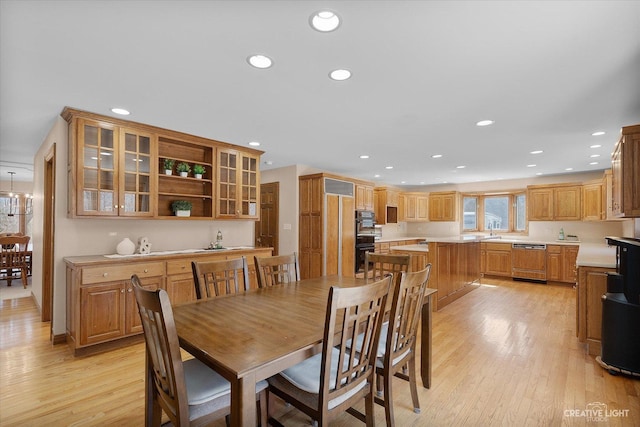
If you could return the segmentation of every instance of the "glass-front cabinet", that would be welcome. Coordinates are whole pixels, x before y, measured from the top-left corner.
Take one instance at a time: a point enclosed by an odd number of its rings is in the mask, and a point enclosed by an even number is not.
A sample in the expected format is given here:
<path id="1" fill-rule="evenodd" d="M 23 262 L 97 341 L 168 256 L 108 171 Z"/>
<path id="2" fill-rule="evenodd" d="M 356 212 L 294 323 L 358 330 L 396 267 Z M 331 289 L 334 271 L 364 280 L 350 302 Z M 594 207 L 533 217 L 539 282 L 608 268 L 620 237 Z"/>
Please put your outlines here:
<path id="1" fill-rule="evenodd" d="M 259 219 L 260 181 L 259 167 L 261 151 L 161 128 L 65 107 L 61 115 L 69 124 L 68 213 L 70 217 L 124 217 L 174 220 Z M 189 206 L 188 215 L 178 215 L 174 210 L 177 201 Z"/>
<path id="2" fill-rule="evenodd" d="M 218 188 L 216 212 L 216 218 L 258 218 L 259 188 L 259 156 L 228 149 L 218 149 Z"/>
<path id="3" fill-rule="evenodd" d="M 79 157 L 83 161 L 78 163 L 78 186 L 76 208 L 78 215 L 104 216 L 152 216 L 151 197 L 153 190 L 152 170 L 154 166 L 152 162 L 152 136 L 99 121 L 80 119 L 78 123 Z"/>

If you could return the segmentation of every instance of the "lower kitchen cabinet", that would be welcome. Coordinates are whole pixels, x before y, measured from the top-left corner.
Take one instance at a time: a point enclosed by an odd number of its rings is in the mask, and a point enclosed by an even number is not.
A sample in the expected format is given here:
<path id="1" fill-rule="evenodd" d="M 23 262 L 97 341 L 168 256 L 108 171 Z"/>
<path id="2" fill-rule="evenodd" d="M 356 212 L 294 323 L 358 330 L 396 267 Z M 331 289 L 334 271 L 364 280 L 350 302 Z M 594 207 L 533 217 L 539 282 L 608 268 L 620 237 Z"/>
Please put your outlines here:
<path id="1" fill-rule="evenodd" d="M 254 249 L 169 255 L 165 256 L 154 256 L 152 262 L 138 258 L 111 259 L 100 256 L 70 257 L 65 259 L 67 266 L 67 301 L 66 338 L 75 355 L 84 355 L 117 347 L 142 340 L 142 327 L 130 278 L 134 274 L 138 275 L 144 288 L 153 290 L 161 288 L 166 290 L 173 305 L 196 299 L 195 288 L 191 268 L 191 260 L 207 261 L 233 259 L 246 256 L 250 272 L 250 288 L 257 288 L 257 282 L 253 260 L 254 256 L 272 256 L 272 248 L 259 248 Z"/>
<path id="2" fill-rule="evenodd" d="M 511 277 L 512 271 L 512 266 L 511 243 L 482 242 L 481 245 L 481 252 L 483 260 L 482 265 L 482 273 L 488 275 Z"/>
<path id="3" fill-rule="evenodd" d="M 607 272 L 615 272 L 615 268 L 580 266 L 578 269 L 578 280 L 576 297 L 577 325 L 577 334 L 579 341 L 586 343 L 588 353 L 592 355 L 600 355 L 601 351 L 601 337 L 602 307 L 601 296 L 607 292 Z"/>
<path id="4" fill-rule="evenodd" d="M 568 283 L 576 283 L 577 279 L 577 272 L 576 263 L 579 245 L 547 245 L 546 266 L 546 277 L 547 281 L 554 281 Z"/>

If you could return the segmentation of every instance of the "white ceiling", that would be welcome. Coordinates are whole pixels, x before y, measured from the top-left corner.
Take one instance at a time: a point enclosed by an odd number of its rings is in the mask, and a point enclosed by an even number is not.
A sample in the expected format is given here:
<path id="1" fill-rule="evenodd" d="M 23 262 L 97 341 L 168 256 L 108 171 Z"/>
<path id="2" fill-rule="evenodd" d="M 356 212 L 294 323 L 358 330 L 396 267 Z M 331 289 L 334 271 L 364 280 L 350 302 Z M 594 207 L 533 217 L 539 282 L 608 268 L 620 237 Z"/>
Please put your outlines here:
<path id="1" fill-rule="evenodd" d="M 31 179 L 33 156 L 64 106 L 110 115 L 111 107 L 124 107 L 132 112 L 128 119 L 241 145 L 260 140 L 264 152 L 262 170 L 300 164 L 381 183 L 404 186 L 534 177 L 536 173 L 550 174 L 605 169 L 610 165 L 610 154 L 622 126 L 640 123 L 640 1 L 126 1 L 0 1 L 0 178 L 5 179 L 8 171 L 17 171 L 16 180 Z M 312 12 L 329 8 L 342 18 L 342 25 L 332 33 L 321 33 L 308 26 Z M 265 70 L 251 68 L 245 59 L 254 52 L 271 56 L 275 65 Z M 350 68 L 353 78 L 342 82 L 330 81 L 327 73 L 336 68 Z M 494 119 L 492 127 L 476 127 L 476 121 Z M 603 137 L 590 136 L 594 131 L 606 131 Z M 544 154 L 529 154 L 539 148 Z"/>

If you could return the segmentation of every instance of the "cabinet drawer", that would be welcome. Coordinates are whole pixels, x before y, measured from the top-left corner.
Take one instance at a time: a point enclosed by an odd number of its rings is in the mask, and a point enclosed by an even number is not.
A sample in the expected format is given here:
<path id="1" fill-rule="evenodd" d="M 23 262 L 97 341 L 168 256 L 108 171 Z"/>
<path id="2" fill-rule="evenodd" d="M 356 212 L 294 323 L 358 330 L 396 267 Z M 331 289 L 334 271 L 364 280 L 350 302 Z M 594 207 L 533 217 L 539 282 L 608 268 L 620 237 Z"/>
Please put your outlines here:
<path id="1" fill-rule="evenodd" d="M 511 243 L 505 243 L 487 242 L 483 242 L 486 246 L 486 250 L 503 251 L 510 251 L 512 247 Z"/>
<path id="2" fill-rule="evenodd" d="M 107 266 L 83 268 L 82 273 L 82 284 L 89 284 L 100 283 L 123 280 L 129 280 L 133 274 L 137 274 L 140 278 L 159 276 L 164 276 L 164 266 L 162 262 L 155 262 L 151 263 L 144 263 L 127 265 Z"/>
<path id="3" fill-rule="evenodd" d="M 169 261 L 166 262 L 167 275 L 172 275 L 188 273 L 190 274 L 192 273 L 191 260 L 191 259 L 187 258 L 183 259 Z"/>

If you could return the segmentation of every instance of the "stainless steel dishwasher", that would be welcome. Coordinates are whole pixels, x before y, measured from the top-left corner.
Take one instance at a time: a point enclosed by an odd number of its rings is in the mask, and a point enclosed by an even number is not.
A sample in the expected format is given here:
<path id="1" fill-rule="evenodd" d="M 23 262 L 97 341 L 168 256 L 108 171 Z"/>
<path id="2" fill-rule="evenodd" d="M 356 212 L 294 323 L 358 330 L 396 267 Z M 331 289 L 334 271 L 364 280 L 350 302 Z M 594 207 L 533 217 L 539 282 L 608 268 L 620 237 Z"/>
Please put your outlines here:
<path id="1" fill-rule="evenodd" d="M 516 279 L 540 281 L 546 282 L 546 244 L 541 244 L 512 243 L 512 278 Z"/>

